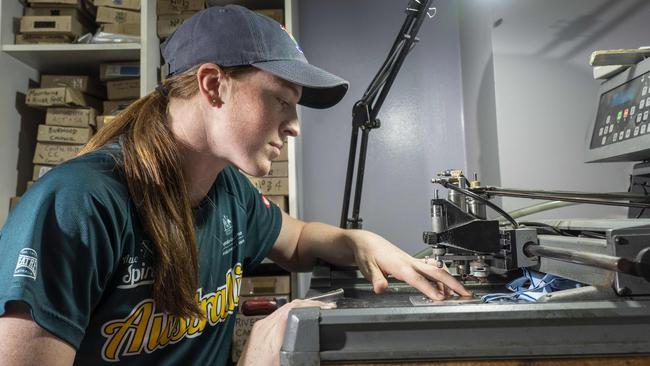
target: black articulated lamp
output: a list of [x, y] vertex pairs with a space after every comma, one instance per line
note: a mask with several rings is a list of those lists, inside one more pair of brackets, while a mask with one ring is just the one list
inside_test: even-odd
[[[380, 127], [380, 122], [377, 116], [386, 97], [399, 71], [404, 60], [419, 39], [415, 37], [426, 16], [433, 18], [437, 10], [430, 6], [432, 0], [410, 0], [406, 10], [406, 19], [385, 61], [360, 100], [355, 103], [352, 113], [353, 119], [345, 188], [340, 224], [341, 228], [361, 229], [362, 225], [362, 220], [359, 216], [362, 189], [369, 133], [373, 129]], [[356, 170], [355, 189], [352, 217], [348, 218], [353, 177], [355, 172], [354, 166], [356, 161], [359, 130], [362, 132], [358, 166]]]

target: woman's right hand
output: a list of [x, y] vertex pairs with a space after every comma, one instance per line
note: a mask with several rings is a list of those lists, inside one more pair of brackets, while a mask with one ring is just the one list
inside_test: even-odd
[[260, 319], [254, 324], [243, 352], [238, 362], [238, 366], [261, 365], [278, 366], [280, 361], [279, 355], [282, 345], [287, 323], [288, 314], [291, 309], [302, 307], [319, 307], [322, 309], [331, 309], [337, 307], [332, 303], [327, 303], [311, 300], [301, 300], [297, 299], [280, 307], [264, 319]]

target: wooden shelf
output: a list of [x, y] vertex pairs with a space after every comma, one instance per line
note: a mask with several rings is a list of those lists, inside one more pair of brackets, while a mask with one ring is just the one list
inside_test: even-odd
[[97, 74], [100, 63], [106, 62], [138, 60], [140, 56], [141, 44], [129, 43], [122, 43], [118, 44], [57, 44], [35, 45], [18, 45], [10, 44], [2, 46], [2, 50], [13, 57], [43, 73], [57, 73], [68, 72]]

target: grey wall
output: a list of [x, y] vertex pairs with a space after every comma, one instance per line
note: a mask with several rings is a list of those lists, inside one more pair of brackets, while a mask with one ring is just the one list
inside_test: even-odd
[[[435, 172], [447, 168], [464, 168], [465, 160], [461, 105], [461, 88], [457, 7], [452, 0], [436, 1], [438, 15], [424, 23], [419, 33], [420, 42], [407, 58], [379, 115], [382, 127], [371, 132], [361, 208], [365, 228], [379, 233], [409, 252], [414, 253], [424, 248], [421, 239], [422, 231], [430, 229], [429, 201], [434, 187], [429, 183]], [[352, 86], [343, 101], [333, 108], [323, 111], [302, 109], [302, 219], [322, 221], [338, 226], [341, 208], [350, 139], [352, 106], [360, 98], [385, 58], [405, 18], [406, 1], [384, 0], [301, 0], [299, 6], [299, 40], [309, 61], [349, 80]]]
[[[492, 9], [494, 62], [500, 177], [502, 186], [528, 188], [599, 191], [625, 191], [632, 163], [584, 164], [584, 150], [587, 131], [595, 115], [599, 82], [593, 80], [591, 67], [587, 64], [592, 51], [599, 49], [632, 48], [648, 45], [650, 7], [647, 1], [634, 0], [618, 1], [570, 0], [492, 0]], [[582, 205], [547, 213], [542, 217], [612, 217], [625, 215], [625, 209]], [[504, 207], [509, 210], [531, 202], [504, 198]]]
[[466, 168], [470, 174], [475, 172], [484, 184], [499, 186], [501, 182], [498, 147], [497, 123], [492, 39], [492, 30], [493, 22], [491, 14], [492, 8], [491, 2], [483, 0], [459, 0], [459, 29], [462, 72], [463, 118], [466, 147]]

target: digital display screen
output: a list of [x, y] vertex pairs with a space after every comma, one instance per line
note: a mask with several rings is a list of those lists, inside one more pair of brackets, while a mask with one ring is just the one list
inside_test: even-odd
[[616, 94], [612, 96], [611, 101], [611, 107], [616, 107], [629, 102], [635, 99], [638, 90], [634, 89], [630, 88], [630, 89], [625, 90]]

